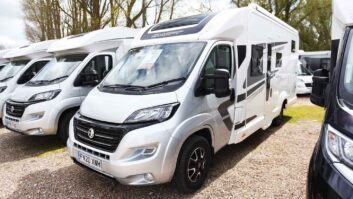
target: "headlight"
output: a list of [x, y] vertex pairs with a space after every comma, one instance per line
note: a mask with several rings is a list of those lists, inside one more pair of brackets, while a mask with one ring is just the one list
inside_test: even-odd
[[351, 167], [353, 167], [353, 140], [345, 136], [329, 125], [328, 124], [325, 130], [326, 132], [326, 146], [327, 150], [339, 160]]
[[31, 102], [45, 101], [50, 100], [56, 97], [61, 91], [62, 90], [51, 90], [53, 91], [49, 91], [36, 94], [32, 96], [29, 100]]
[[179, 105], [179, 103], [172, 103], [174, 104], [169, 104], [143, 109], [136, 111], [129, 116], [124, 122], [125, 123], [134, 123], [141, 122], [156, 121], [161, 122], [166, 120], [169, 119], [176, 110]]
[[4, 87], [0, 87], [0, 93], [2, 93], [5, 89], [6, 91], [7, 86], [2, 86]]

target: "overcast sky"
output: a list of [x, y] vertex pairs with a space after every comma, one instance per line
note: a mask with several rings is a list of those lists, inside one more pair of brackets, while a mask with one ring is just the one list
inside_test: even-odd
[[[26, 39], [24, 27], [23, 14], [21, 8], [21, 0], [0, 0], [0, 45], [2, 44], [8, 47], [14, 47], [28, 43]], [[181, 10], [179, 8], [176, 15], [180, 16], [185, 15], [184, 10], [188, 10], [189, 13], [185, 14], [187, 15], [194, 14], [198, 10], [200, 6], [200, 1], [204, 0], [183, 0], [179, 3], [181, 7], [186, 8]], [[229, 5], [230, 0], [212, 0], [212, 5], [213, 11], [217, 11], [228, 8], [233, 6]]]

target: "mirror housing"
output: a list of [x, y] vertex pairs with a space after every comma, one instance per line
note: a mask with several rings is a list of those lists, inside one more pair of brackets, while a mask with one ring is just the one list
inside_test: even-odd
[[315, 71], [313, 75], [313, 81], [312, 92], [310, 96], [310, 101], [314, 104], [322, 107], [326, 107], [325, 106], [326, 89], [329, 82], [329, 71], [328, 71], [325, 69], [319, 69]]
[[78, 78], [77, 78], [75, 82], [75, 86], [95, 86], [99, 84], [99, 78], [98, 74], [90, 73], [83, 73], [81, 74], [80, 74]]
[[229, 82], [230, 74], [228, 70], [224, 69], [217, 69], [215, 70], [214, 79], [214, 93], [217, 98], [221, 98], [223, 97], [230, 96], [231, 92], [231, 91], [229, 88]]

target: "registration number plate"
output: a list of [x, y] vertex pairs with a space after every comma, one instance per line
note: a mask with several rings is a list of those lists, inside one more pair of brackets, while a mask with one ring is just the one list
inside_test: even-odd
[[97, 170], [101, 170], [102, 168], [102, 161], [95, 158], [91, 156], [86, 154], [79, 151], [77, 153], [77, 160], [82, 163], [92, 168]]
[[7, 120], [6, 122], [7, 128], [8, 126], [11, 130], [12, 129], [16, 130], [18, 127], [18, 122], [9, 120]]

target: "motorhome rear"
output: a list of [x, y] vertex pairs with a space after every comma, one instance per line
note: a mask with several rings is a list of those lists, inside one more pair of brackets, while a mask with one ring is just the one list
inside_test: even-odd
[[320, 136], [313, 153], [310, 163], [308, 175], [308, 198], [352, 198], [353, 194], [353, 95], [353, 2], [344, 0], [333, 0], [332, 32], [331, 67], [329, 71], [325, 70], [315, 71], [313, 79], [313, 89], [311, 97], [311, 101], [315, 104], [326, 108], [326, 112]]
[[5, 102], [11, 95], [17, 87], [21, 87], [31, 79], [38, 72], [52, 59], [52, 55], [46, 52], [49, 46], [55, 41], [50, 40], [48, 41], [40, 42], [17, 48], [10, 50], [4, 56], [4, 58], [10, 61], [6, 66], [4, 66], [0, 72], [0, 117], [4, 118], [3, 117], [3, 113], [5, 108]]
[[24, 86], [16, 90], [11, 97], [6, 103], [6, 111], [3, 120], [4, 126], [13, 131], [28, 135], [59, 135], [62, 140], [66, 142], [68, 135], [68, 125], [71, 118], [78, 109], [82, 101], [91, 89], [99, 83], [105, 76], [116, 64], [117, 60], [125, 54], [134, 36], [138, 30], [134, 29], [117, 27], [118, 28], [109, 28], [95, 31], [85, 34], [77, 35], [64, 38], [56, 42], [47, 51], [56, 57], [49, 63], [32, 79]]
[[134, 185], [142, 185], [163, 183], [173, 181], [180, 190], [190, 193], [201, 187], [206, 177], [214, 154], [227, 144], [239, 143], [259, 129], [267, 129], [273, 123], [278, 126], [283, 120], [283, 108], [294, 103], [296, 98], [295, 90], [296, 70], [298, 59], [298, 32], [257, 5], [247, 7], [227, 10], [214, 14], [193, 16], [164, 22], [148, 27], [136, 37], [130, 50], [127, 54], [100, 84], [90, 92], [70, 124], [70, 136], [67, 143], [69, 154], [75, 162], [118, 180], [123, 184]]
[[306, 68], [311, 72], [313, 72], [319, 69], [327, 69], [328, 71], [330, 64], [331, 52], [329, 51], [314, 51], [308, 52], [300, 51], [299, 55], [299, 59], [302, 63], [305, 68]]

